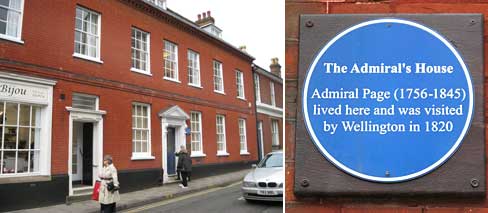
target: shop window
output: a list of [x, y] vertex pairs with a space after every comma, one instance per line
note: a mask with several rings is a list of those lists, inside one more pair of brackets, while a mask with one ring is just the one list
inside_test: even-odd
[[1, 137], [0, 158], [0, 176], [20, 174], [39, 174], [40, 157], [41, 149], [40, 145], [41, 141], [41, 107], [36, 105], [32, 105], [8, 102], [0, 102], [0, 133]]

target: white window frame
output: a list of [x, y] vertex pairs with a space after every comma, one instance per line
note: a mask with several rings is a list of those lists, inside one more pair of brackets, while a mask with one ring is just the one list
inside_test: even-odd
[[[131, 71], [143, 74], [152, 76], [150, 66], [151, 62], [150, 64], [150, 33], [142, 30], [133, 26], [131, 29]], [[135, 33], [139, 32], [146, 36], [147, 45], [146, 50], [146, 55], [147, 53], [146, 60], [146, 65], [145, 69], [141, 69], [133, 67], [133, 63], [132, 65], [134, 59], [132, 56], [132, 50], [136, 48], [132, 47], [132, 40], [137, 38], [132, 37], [132, 31], [135, 31]], [[143, 49], [142, 49], [138, 49], [136, 50], [143, 51]], [[137, 59], [135, 60], [139, 60], [141, 59]], [[137, 42], [137, 41], [138, 40], [134, 41]]]
[[271, 104], [272, 106], [276, 106], [275, 93], [274, 82], [270, 81], [270, 88]]
[[236, 70], [236, 78], [237, 94], [237, 98], [244, 100], [245, 100], [245, 96], [244, 79], [244, 75], [242, 71]]
[[[147, 146], [146, 152], [137, 152], [132, 148], [132, 153], [131, 160], [151, 160], [156, 158], [152, 156], [151, 145], [152, 144], [151, 135], [152, 130], [151, 129], [151, 105], [145, 103], [133, 102], [131, 106], [131, 107], [138, 106], [143, 107], [147, 107], [147, 128], [148, 134], [147, 132], [148, 137]], [[139, 128], [135, 129], [134, 125], [133, 127], [132, 125], [132, 138], [133, 138], [134, 130], [145, 130], [147, 129]], [[135, 119], [136, 114], [132, 114], [132, 119]], [[135, 143], [134, 139], [133, 139], [131, 144], [133, 146], [134, 142]], [[141, 118], [141, 115], [137, 116]], [[133, 120], [130, 121], [133, 122]]]
[[[176, 43], [166, 40], [164, 40], [163, 58], [164, 64], [164, 68], [163, 79], [179, 83], [181, 83], [179, 80], [178, 58], [178, 46]], [[167, 63], [174, 63], [174, 70], [170, 71], [172, 70], [167, 69]], [[173, 75], [174, 78], [167, 76], [168, 71], [169, 72], [174, 72]], [[174, 61], [169, 60], [170, 57], [166, 55], [169, 54], [174, 56]], [[174, 52], [172, 52], [172, 51], [174, 47]]]
[[[225, 94], [224, 87], [223, 67], [223, 64], [220, 62], [216, 60], [213, 60], [213, 73], [214, 79], [213, 77], [214, 83], [214, 92], [222, 94]], [[216, 88], [216, 87], [219, 82], [221, 85], [221, 90], [218, 89], [220, 88]], [[220, 80], [220, 82], [217, 81]], [[219, 66], [216, 66], [217, 65]], [[219, 69], [216, 69], [217, 68]]]
[[[226, 137], [225, 118], [227, 116], [218, 114], [216, 116], [216, 134], [217, 152], [217, 156], [229, 156], [229, 154], [226, 149]], [[219, 143], [221, 143], [223, 148], [222, 150], [219, 150]], [[219, 132], [219, 125], [223, 126], [222, 127], [222, 132]], [[219, 135], [222, 135], [222, 141], [219, 141]], [[220, 125], [219, 122], [219, 118], [220, 118], [222, 122]]]
[[260, 79], [259, 75], [255, 73], [254, 76], [255, 86], [255, 90], [256, 102], [259, 103], [261, 102], [260, 84]]
[[7, 35], [8, 25], [8, 18], [7, 16], [6, 33], [4, 34], [0, 33], [0, 39], [3, 39], [19, 43], [24, 44], [24, 41], [21, 39], [22, 35], [22, 27], [24, 11], [24, 0], [20, 0], [20, 10], [13, 9], [9, 7], [1, 6], [0, 7], [3, 8], [7, 9], [8, 11], [12, 11], [11, 10], [15, 12], [20, 13], [18, 23], [17, 33], [18, 37]]
[[243, 155], [249, 155], [250, 153], [248, 152], [247, 141], [246, 123], [246, 119], [240, 118], [238, 120], [238, 127], [240, 146], [240, 154]]
[[[188, 85], [195, 87], [202, 88], [201, 85], [200, 65], [200, 55], [198, 52], [188, 49], [187, 57], [188, 61]], [[197, 83], [194, 79], [198, 79]]]
[[[190, 128], [191, 133], [190, 137], [191, 143], [190, 142], [191, 150], [191, 157], [202, 157], [206, 156], [203, 151], [203, 138], [202, 119], [202, 113], [197, 111], [191, 111], [190, 113]], [[193, 115], [197, 115], [198, 119], [198, 123], [199, 129], [201, 131], [194, 131], [194, 129], [192, 127], [194, 122], [193, 121]], [[199, 141], [194, 141], [192, 135], [195, 133], [199, 133], [200, 135]], [[200, 150], [193, 150], [193, 144], [195, 143], [199, 143]]]
[[279, 146], [280, 144], [280, 140], [279, 133], [280, 135], [279, 129], [279, 125], [278, 120], [273, 119], [271, 120], [271, 124], [272, 142], [272, 146]]
[[[43, 133], [48, 127], [44, 126], [45, 122], [41, 119], [46, 116], [43, 115], [44, 107], [40, 105], [27, 103], [23, 103], [12, 101], [0, 101], [0, 106], [5, 114], [7, 114], [7, 104], [16, 104], [17, 110], [16, 116], [17, 122], [14, 124], [6, 124], [6, 116], [2, 116], [2, 125], [0, 126], [3, 134], [0, 134], [0, 178], [9, 177], [34, 176], [41, 175], [47, 166], [45, 161], [42, 161], [42, 156], [46, 155], [46, 153], [50, 153], [51, 150], [48, 150], [44, 143]], [[3, 166], [5, 152], [15, 152], [14, 173], [4, 173], [3, 169], [4, 165]], [[7, 128], [15, 128], [16, 132], [15, 149], [5, 149], [5, 133]], [[28, 156], [27, 165], [27, 171], [25, 172], [18, 173], [18, 156], [19, 152], [27, 152]], [[28, 128], [29, 133], [29, 137], [26, 143], [28, 147], [24, 149], [19, 149], [19, 140], [20, 128]], [[28, 126], [20, 124], [20, 105], [24, 105], [29, 106], [29, 124]], [[31, 152], [37, 152], [37, 163], [37, 171], [34, 172], [30, 171]], [[39, 141], [37, 141], [37, 149], [35, 146], [32, 150], [30, 146], [32, 136], [32, 129], [34, 129], [34, 134], [38, 134]], [[36, 118], [39, 125], [32, 124], [32, 120], [35, 106], [39, 110]]]
[[[101, 48], [101, 14], [95, 11], [79, 6], [77, 6], [75, 12], [75, 34], [74, 47], [74, 51], [73, 56], [76, 57], [92, 61], [99, 63], [103, 63], [103, 61], [101, 61], [101, 54], [100, 56]], [[87, 55], [77, 52], [76, 51], [76, 32], [80, 32], [82, 34], [89, 34], [96, 37], [96, 57], [90, 56], [87, 50]], [[76, 18], [77, 20], [76, 14], [78, 10], [80, 10], [90, 14], [91, 18], [91, 14], [95, 14], [97, 17], [97, 30], [98, 34], [95, 35], [78, 29], [76, 27]], [[84, 44], [80, 43], [80, 47], [81, 49], [81, 45], [86, 45], [88, 49], [88, 43]], [[84, 21], [83, 19], [82, 22]]]

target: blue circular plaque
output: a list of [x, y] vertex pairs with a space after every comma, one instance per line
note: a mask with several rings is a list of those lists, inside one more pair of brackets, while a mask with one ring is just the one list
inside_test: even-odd
[[434, 170], [448, 160], [461, 145], [471, 123], [474, 99], [471, 78], [467, 67], [462, 58], [450, 42], [434, 30], [415, 22], [393, 18], [386, 18], [363, 22], [347, 29], [330, 40], [315, 57], [306, 74], [303, 86], [302, 98], [304, 121], [313, 142], [326, 159], [342, 170], [358, 178], [378, 182], [401, 182], [425, 175]]

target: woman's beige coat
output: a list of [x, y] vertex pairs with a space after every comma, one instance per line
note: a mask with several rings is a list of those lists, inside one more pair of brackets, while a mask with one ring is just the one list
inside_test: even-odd
[[109, 204], [117, 202], [120, 200], [119, 192], [118, 190], [112, 193], [113, 192], [108, 191], [107, 187], [107, 183], [113, 181], [115, 186], [119, 186], [118, 176], [117, 175], [117, 171], [113, 164], [110, 164], [110, 165], [106, 167], [104, 166], [102, 170], [102, 173], [98, 176], [101, 178], [112, 178], [112, 180], [102, 180], [101, 182], [99, 194], [99, 202], [102, 204]]

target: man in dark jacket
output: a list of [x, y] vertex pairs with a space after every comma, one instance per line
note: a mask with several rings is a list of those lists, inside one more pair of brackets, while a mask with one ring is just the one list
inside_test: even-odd
[[185, 188], [187, 188], [188, 184], [188, 174], [191, 172], [192, 168], [192, 161], [187, 151], [183, 146], [181, 149], [181, 150], [178, 155], [178, 165], [181, 165], [181, 171], [182, 184], [180, 184], [180, 187]]

